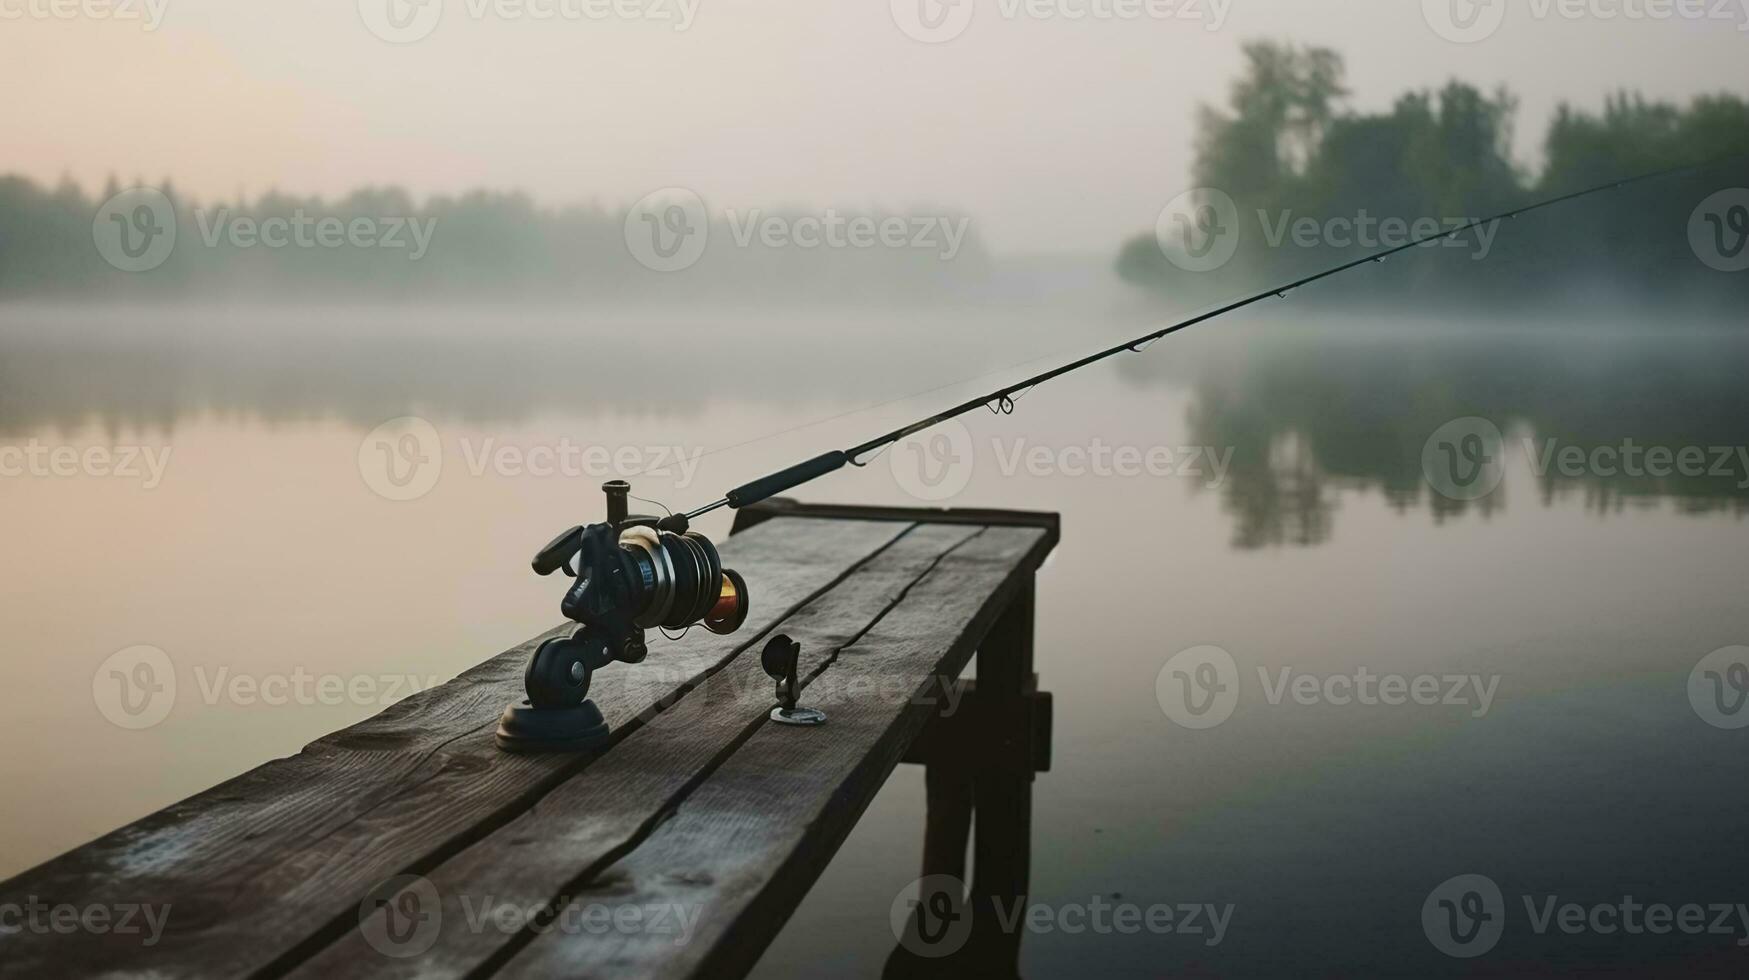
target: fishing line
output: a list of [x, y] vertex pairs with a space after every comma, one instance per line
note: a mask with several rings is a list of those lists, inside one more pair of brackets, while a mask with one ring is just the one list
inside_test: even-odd
[[670, 520], [677, 526], [723, 507], [739, 509], [828, 474], [914, 434], [982, 407], [994, 406], [997, 413], [1012, 414], [1014, 396], [1084, 367], [1124, 353], [1136, 352], [1169, 335], [1274, 298], [1284, 298], [1293, 291], [1368, 264], [1381, 263], [1397, 254], [1452, 238], [1477, 229], [1587, 197], [1640, 183], [1698, 170], [1749, 157], [1740, 152], [1712, 161], [1673, 167], [1604, 183], [1502, 212], [1379, 252], [1361, 257], [1226, 304], [1209, 311], [1080, 358], [944, 410], [850, 448], [828, 452], [731, 490], [722, 498]]
[[634, 495], [628, 493], [626, 498], [650, 504], [656, 507], [661, 508], [664, 513], [671, 516], [673, 512], [671, 508], [661, 502]]

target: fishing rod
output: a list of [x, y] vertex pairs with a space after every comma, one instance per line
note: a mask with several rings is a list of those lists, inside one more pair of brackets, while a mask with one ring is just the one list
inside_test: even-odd
[[[1001, 414], [1012, 414], [1015, 396], [1079, 369], [1125, 353], [1137, 353], [1166, 336], [1227, 315], [1368, 264], [1382, 263], [1398, 254], [1464, 234], [1475, 229], [1580, 199], [1640, 183], [1702, 169], [1745, 156], [1740, 154], [1710, 162], [1678, 166], [1602, 184], [1524, 206], [1360, 258], [1250, 296], [1080, 358], [974, 398], [853, 447], [824, 454], [730, 490], [721, 498], [682, 515], [687, 522], [726, 506], [738, 510], [848, 466], [865, 467], [862, 457], [917, 433], [980, 408], [989, 408]], [[671, 526], [681, 526], [681, 521], [671, 521]]]
[[[742, 509], [846, 467], [866, 467], [867, 457], [912, 435], [981, 408], [1012, 415], [1017, 398], [1054, 379], [1124, 353], [1139, 353], [1164, 337], [1413, 249], [1447, 240], [1482, 227], [1599, 194], [1744, 158], [1744, 153], [1717, 160], [1668, 168], [1593, 186], [1503, 212], [1359, 258], [1249, 296], [993, 390], [849, 448], [831, 451], [736, 487], [708, 505], [659, 518], [628, 513], [629, 484], [619, 480], [606, 483], [607, 521], [571, 527], [535, 555], [532, 568], [543, 577], [560, 571], [574, 580], [561, 602], [561, 612], [581, 627], [568, 636], [549, 639], [538, 646], [524, 674], [528, 699], [505, 710], [496, 736], [499, 746], [512, 752], [573, 751], [603, 745], [610, 733], [597, 707], [586, 698], [593, 672], [613, 662], [638, 663], [647, 656], [646, 629], [685, 630], [700, 625], [721, 635], [736, 632], [748, 617], [749, 591], [744, 577], [724, 567], [713, 543], [690, 527], [691, 521], [725, 507]], [[763, 659], [784, 703], [772, 718], [793, 723], [819, 723], [794, 720], [795, 660], [792, 640], [775, 636]]]

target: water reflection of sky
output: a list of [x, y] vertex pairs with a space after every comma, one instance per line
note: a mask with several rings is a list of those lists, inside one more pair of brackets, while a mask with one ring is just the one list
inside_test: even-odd
[[[13, 310], [0, 321], [0, 441], [91, 426], [110, 434], [147, 430], [167, 437], [190, 420], [213, 416], [269, 423], [334, 419], [365, 428], [403, 414], [485, 425], [515, 425], [540, 417], [666, 419], [675, 433], [707, 429], [701, 417], [724, 402], [774, 407], [801, 424], [847, 417], [876, 404], [900, 421], [1120, 336], [1135, 325], [1110, 321], [1083, 327], [1082, 341], [1056, 316], [924, 311], [898, 317], [858, 314], [603, 317], [563, 314], [309, 312], [101, 314]], [[1189, 391], [1188, 440], [1231, 459], [1219, 487], [1237, 548], [1319, 544], [1338, 531], [1338, 504], [1344, 492], [1378, 492], [1403, 511], [1423, 511], [1436, 518], [1576, 498], [1599, 514], [1664, 503], [1686, 513], [1742, 513], [1749, 504], [1749, 388], [1741, 380], [1749, 338], [1707, 327], [1640, 329], [1527, 316], [1519, 323], [1401, 320], [1373, 313], [1355, 323], [1241, 315], [1116, 361], [1114, 373], [1126, 385]], [[1498, 490], [1468, 500], [1437, 492], [1426, 478], [1429, 437], [1464, 417], [1486, 420], [1502, 434], [1507, 478]], [[1076, 413], [1097, 437], [1101, 422], [1082, 395]], [[1042, 397], [1028, 411], [1062, 411]], [[862, 434], [887, 419], [871, 413]], [[737, 443], [771, 433], [735, 433]]]

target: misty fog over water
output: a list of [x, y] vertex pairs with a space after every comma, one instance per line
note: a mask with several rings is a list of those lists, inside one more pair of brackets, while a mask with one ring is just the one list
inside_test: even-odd
[[[1749, 720], [1749, 323], [1749, 92], [1743, 89], [1744, 13], [1734, 6], [1389, 2], [819, 4], [768, 0], [615, 4], [613, 18], [530, 16], [537, 4], [419, 3], [259, 4], [147, 3], [148, 22], [37, 3], [0, 25], [0, 79], [14, 83], [0, 170], [0, 718], [0, 875], [4, 879], [370, 717], [558, 624], [560, 590], [528, 561], [558, 530], [601, 519], [601, 483], [629, 479], [637, 511], [690, 510], [748, 481], [1256, 293], [1263, 301], [934, 427], [793, 493], [812, 502], [1057, 512], [1063, 537], [1037, 578], [1036, 673], [1052, 700], [1051, 768], [1032, 784], [1030, 906], [1047, 914], [1020, 942], [1022, 976], [1740, 976], [1747, 784], [1740, 717]], [[761, 977], [876, 975], [893, 947], [890, 913], [917, 876], [925, 811], [923, 769], [899, 766], [754, 972]], [[1742, 914], [1730, 935], [1536, 931], [1520, 915], [1531, 899], [1610, 907], [1628, 901], [1721, 904]], [[1474, 873], [1500, 885], [1512, 923], [1486, 958], [1445, 956], [1425, 924], [1433, 886]], [[1216, 728], [1186, 721], [1168, 693], [1181, 657], [1212, 648], [1232, 666], [1231, 714]], [[1064, 912], [1117, 905], [1233, 910], [1212, 932], [1070, 929]], [[139, 647], [161, 652], [170, 677], [120, 678], [111, 660]], [[176, 689], [151, 724], [112, 703], [169, 679]], [[1599, 192], [1505, 220], [1467, 223], [1589, 188]], [[364, 693], [278, 698], [345, 678]], [[1281, 285], [1351, 260], [1351, 273], [1290, 290]], [[732, 550], [727, 510], [697, 525]], [[650, 635], [652, 663], [689, 643]]]

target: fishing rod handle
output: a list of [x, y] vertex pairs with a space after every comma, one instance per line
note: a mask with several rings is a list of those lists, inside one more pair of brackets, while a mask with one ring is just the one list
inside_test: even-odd
[[753, 504], [842, 468], [849, 461], [846, 453], [840, 450], [827, 453], [786, 469], [751, 482], [728, 492], [725, 497], [730, 507], [737, 509]]

